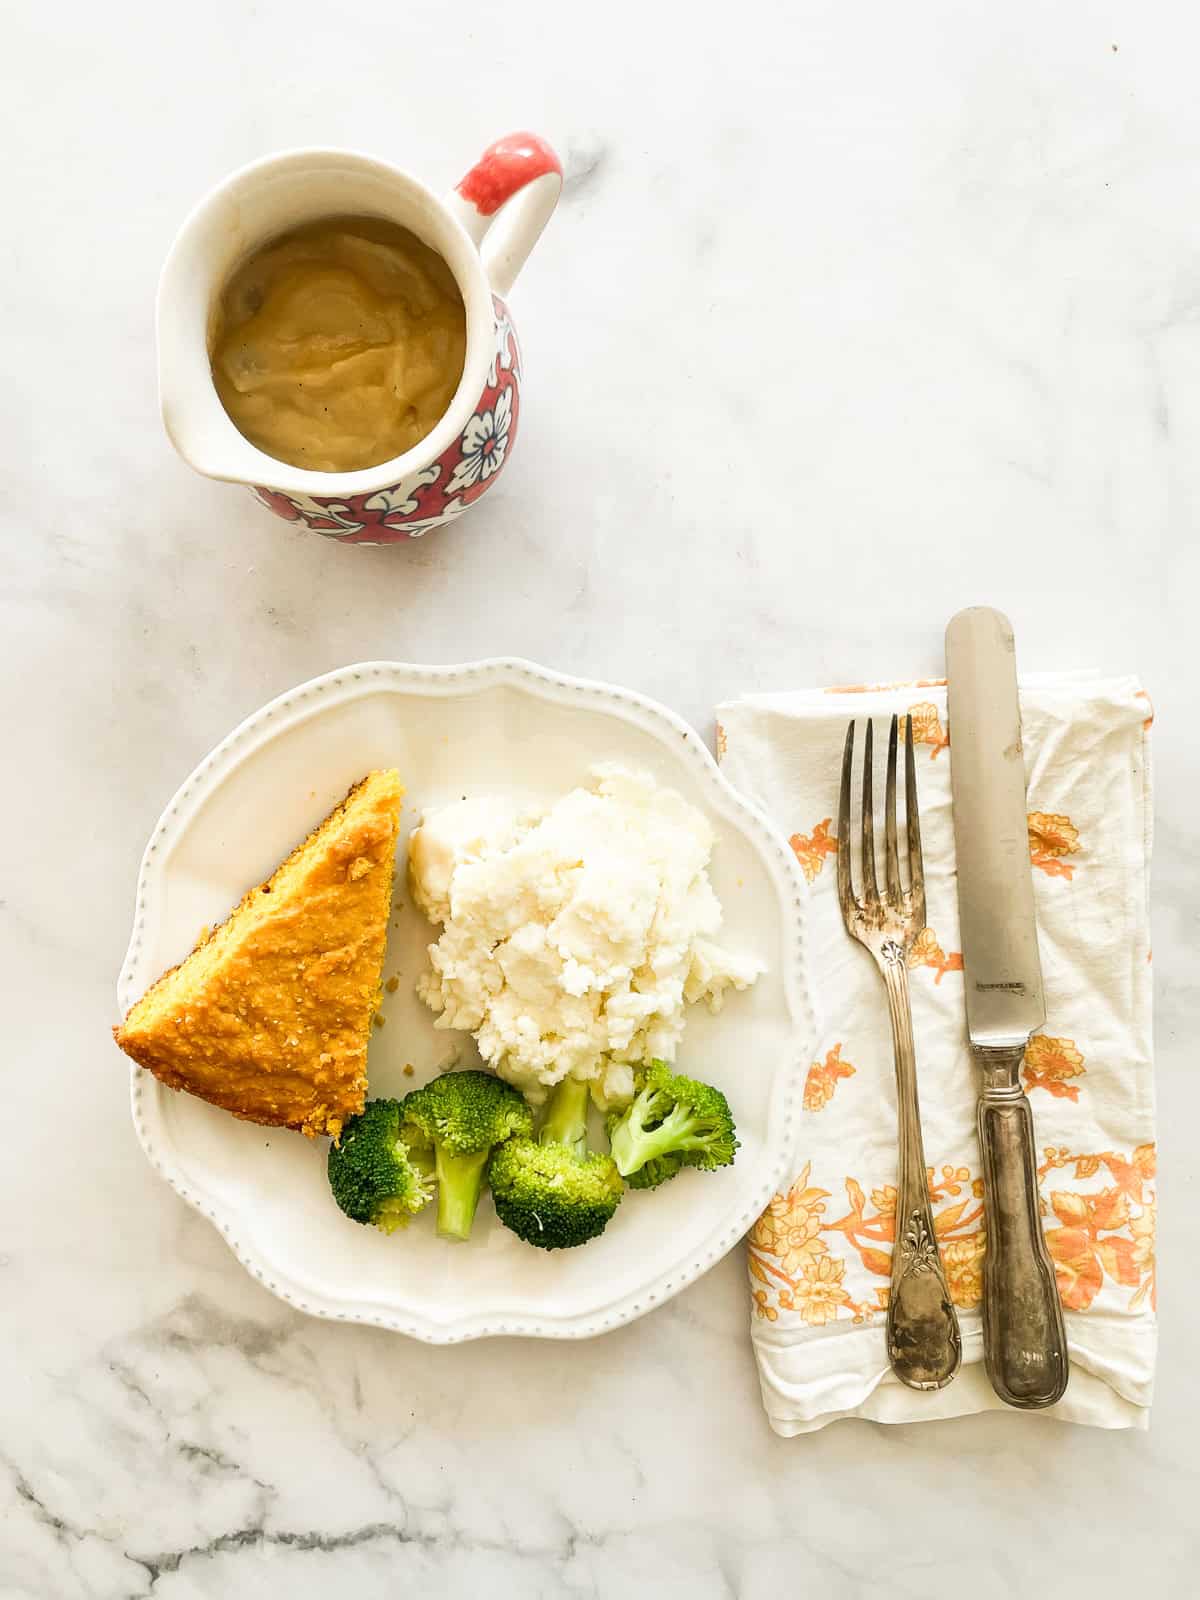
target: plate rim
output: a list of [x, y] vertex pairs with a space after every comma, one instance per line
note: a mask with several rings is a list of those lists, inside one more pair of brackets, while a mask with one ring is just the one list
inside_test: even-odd
[[786, 1174], [816, 1020], [807, 953], [808, 888], [783, 834], [763, 811], [728, 781], [700, 734], [673, 710], [636, 690], [560, 672], [521, 657], [501, 656], [454, 664], [430, 665], [383, 660], [354, 663], [311, 678], [276, 696], [240, 721], [197, 765], [167, 803], [148, 839], [139, 866], [131, 935], [116, 986], [121, 1016], [137, 996], [135, 976], [149, 928], [156, 929], [165, 873], [174, 848], [203, 802], [236, 767], [284, 728], [343, 697], [348, 700], [389, 682], [409, 692], [432, 694], [511, 685], [547, 698], [583, 700], [671, 744], [680, 739], [724, 815], [737, 817], [757, 847], [777, 895], [785, 934], [782, 985], [792, 1043], [777, 1067], [768, 1100], [761, 1182], [732, 1219], [720, 1224], [697, 1251], [647, 1285], [596, 1309], [557, 1316], [547, 1307], [539, 1316], [468, 1313], [449, 1323], [363, 1301], [351, 1306], [295, 1279], [270, 1261], [242, 1213], [234, 1213], [181, 1168], [161, 1115], [166, 1091], [150, 1073], [130, 1062], [130, 1103], [135, 1132], [150, 1165], [183, 1199], [216, 1227], [241, 1265], [279, 1300], [309, 1315], [385, 1328], [437, 1346], [501, 1336], [567, 1339], [591, 1337], [627, 1324], [672, 1298], [714, 1266], [743, 1238]]

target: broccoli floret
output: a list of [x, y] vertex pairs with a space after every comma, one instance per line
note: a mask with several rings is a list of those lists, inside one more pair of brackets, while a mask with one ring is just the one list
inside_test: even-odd
[[347, 1120], [338, 1142], [329, 1148], [327, 1170], [332, 1196], [341, 1210], [358, 1223], [374, 1225], [387, 1234], [404, 1225], [430, 1201], [434, 1192], [431, 1180], [432, 1165], [411, 1149], [401, 1132], [402, 1106], [396, 1099], [377, 1099], [366, 1104], [363, 1111]]
[[624, 1112], [610, 1113], [607, 1123], [612, 1156], [619, 1171], [632, 1188], [655, 1188], [687, 1166], [709, 1171], [733, 1163], [738, 1145], [734, 1123], [726, 1097], [715, 1087], [673, 1073], [665, 1062], [655, 1060], [638, 1074], [635, 1099]]
[[437, 1232], [444, 1238], [461, 1241], [468, 1239], [479, 1200], [489, 1153], [513, 1135], [528, 1135], [532, 1130], [532, 1112], [518, 1091], [489, 1072], [472, 1070], [445, 1073], [408, 1095], [402, 1103], [403, 1134], [412, 1149], [432, 1162], [437, 1181]]
[[514, 1137], [493, 1152], [487, 1171], [496, 1211], [502, 1223], [526, 1242], [547, 1250], [576, 1247], [601, 1234], [624, 1194], [621, 1179], [610, 1156], [587, 1150], [586, 1122], [589, 1099], [588, 1083], [568, 1078], [555, 1089], [538, 1137]]

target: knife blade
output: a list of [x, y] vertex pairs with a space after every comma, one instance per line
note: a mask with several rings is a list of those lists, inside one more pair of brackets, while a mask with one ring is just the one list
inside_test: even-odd
[[1012, 630], [1006, 618], [990, 608], [975, 606], [953, 617], [946, 632], [948, 699], [959, 727], [950, 759], [962, 950], [967, 979], [966, 998], [970, 1039], [979, 1046], [1024, 1043], [1045, 1018], [1028, 841], [1025, 771]]
[[1012, 624], [991, 607], [972, 607], [951, 618], [946, 635], [951, 782], [968, 1036], [982, 1075], [978, 1122], [987, 1233], [983, 1302], [985, 1361], [994, 1390], [1009, 1404], [1024, 1409], [1044, 1408], [1062, 1398], [1069, 1376], [1065, 1332], [1055, 1275], [1044, 1241], [1039, 1211], [1032, 1110], [1019, 1082], [1028, 1037], [1046, 1020], [1028, 839], [1025, 770]]

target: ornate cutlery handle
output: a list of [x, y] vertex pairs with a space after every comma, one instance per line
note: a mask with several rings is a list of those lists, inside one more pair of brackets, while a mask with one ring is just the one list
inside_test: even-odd
[[888, 1355], [899, 1380], [918, 1390], [941, 1389], [955, 1376], [961, 1361], [960, 1331], [939, 1254], [929, 1200], [927, 1174], [920, 1127], [912, 1019], [904, 948], [890, 940], [883, 948], [881, 964], [886, 985], [893, 1032], [899, 1115], [899, 1167], [892, 1270], [887, 1323]]
[[1067, 1386], [1069, 1370], [1065, 1329], [1054, 1269], [1045, 1244], [1039, 1208], [1031, 1107], [1018, 1082], [1025, 1047], [976, 1049], [985, 1080], [978, 1115], [987, 1236], [983, 1273], [983, 1321], [986, 1367], [994, 1390], [1008, 1405], [1025, 1409], [1044, 1408], [1060, 1400]]

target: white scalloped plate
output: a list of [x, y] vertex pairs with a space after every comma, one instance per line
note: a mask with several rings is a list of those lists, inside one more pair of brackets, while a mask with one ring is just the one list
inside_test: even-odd
[[[428, 1214], [392, 1238], [345, 1220], [328, 1196], [324, 1141], [244, 1124], [133, 1069], [132, 1108], [136, 1131], [153, 1166], [223, 1233], [241, 1263], [276, 1296], [310, 1314], [383, 1326], [436, 1344], [494, 1335], [584, 1337], [624, 1324], [672, 1296], [716, 1263], [743, 1235], [784, 1176], [813, 1032], [803, 944], [805, 888], [786, 842], [723, 778], [699, 736], [668, 710], [632, 692], [568, 678], [518, 660], [496, 660], [452, 668], [366, 662], [297, 687], [252, 715], [203, 761], [171, 802], [151, 837], [140, 870], [133, 934], [117, 989], [122, 1012], [254, 883], [260, 881], [366, 770], [396, 764], [407, 785], [403, 837], [424, 808], [467, 793], [502, 793], [548, 801], [582, 780], [596, 761], [615, 760], [650, 772], [708, 814], [719, 837], [710, 872], [725, 910], [724, 942], [762, 958], [767, 974], [715, 1016], [693, 1007], [680, 1056], [680, 1068], [721, 1085], [731, 1100], [742, 1142], [735, 1167], [716, 1174], [685, 1173], [655, 1194], [629, 1193], [603, 1237], [576, 1251], [543, 1253], [527, 1247], [499, 1225], [485, 1196], [470, 1243], [454, 1247], [436, 1239]], [[412, 990], [434, 930], [406, 905], [394, 916], [385, 971], [402, 975], [399, 989], [385, 1000], [386, 1025], [371, 1039], [371, 1092], [400, 1094], [449, 1062], [474, 1056], [470, 1037], [438, 1030]]]

